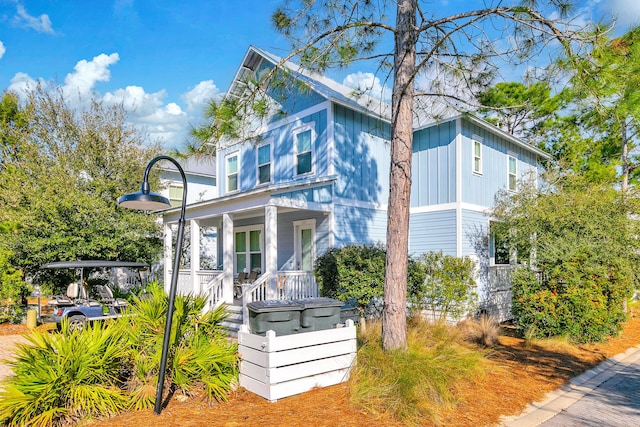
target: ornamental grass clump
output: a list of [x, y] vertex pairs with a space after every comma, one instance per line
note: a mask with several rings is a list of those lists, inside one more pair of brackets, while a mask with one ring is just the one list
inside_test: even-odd
[[408, 329], [408, 350], [383, 353], [381, 341], [381, 325], [377, 322], [369, 326], [365, 335], [361, 335], [357, 364], [353, 370], [350, 381], [351, 395], [355, 404], [373, 413], [391, 417], [407, 425], [419, 425], [423, 423], [438, 424], [443, 411], [452, 408], [457, 403], [453, 390], [455, 382], [465, 379], [470, 380], [482, 375], [483, 353], [468, 346], [456, 329], [441, 322], [433, 324], [416, 317], [409, 320]]

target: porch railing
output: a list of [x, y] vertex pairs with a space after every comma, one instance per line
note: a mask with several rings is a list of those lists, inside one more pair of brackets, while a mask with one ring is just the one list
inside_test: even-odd
[[203, 293], [207, 298], [207, 308], [204, 310], [210, 310], [216, 307], [222, 301], [224, 301], [223, 288], [223, 282], [224, 274], [218, 274], [211, 280], [207, 283], [203, 289]]
[[243, 324], [248, 325], [249, 316], [247, 304], [257, 301], [261, 301], [274, 299], [279, 300], [289, 300], [305, 298], [318, 297], [318, 288], [313, 273], [302, 271], [278, 271], [275, 280], [275, 286], [272, 274], [264, 274], [251, 284], [243, 285], [243, 296], [242, 300], [243, 308]]
[[[178, 271], [177, 293], [183, 295], [194, 293], [196, 294], [206, 292], [211, 282], [219, 276], [222, 276], [222, 270], [204, 270], [196, 271], [195, 278], [195, 289], [194, 286], [194, 278], [192, 278], [191, 270], [185, 270], [187, 269]], [[170, 270], [170, 276], [172, 273]]]

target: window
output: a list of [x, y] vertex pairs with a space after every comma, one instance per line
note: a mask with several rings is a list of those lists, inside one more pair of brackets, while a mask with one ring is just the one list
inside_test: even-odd
[[490, 249], [491, 265], [505, 265], [510, 264], [510, 250], [506, 236], [503, 236], [504, 230], [499, 230], [496, 223], [490, 223]]
[[258, 148], [258, 160], [257, 158], [258, 166], [258, 184], [270, 183], [271, 179], [271, 149], [270, 144], [264, 144]]
[[171, 184], [169, 186], [169, 197], [170, 205], [173, 207], [180, 206], [182, 201], [183, 193], [183, 188], [181, 185]]
[[312, 165], [313, 161], [312, 157], [313, 135], [313, 129], [309, 127], [306, 127], [294, 134], [296, 159], [296, 174], [299, 175], [306, 174], [312, 172]]
[[239, 171], [238, 156], [237, 152], [226, 157], [226, 188], [227, 192], [233, 192], [238, 190], [238, 177]]
[[235, 273], [256, 271], [263, 272], [262, 263], [262, 249], [263, 245], [262, 228], [245, 228], [235, 233], [235, 241], [234, 245], [235, 259]]
[[482, 143], [474, 138], [473, 143], [473, 173], [478, 174], [482, 174]]
[[517, 191], [517, 159], [512, 156], [508, 156], [508, 191]]

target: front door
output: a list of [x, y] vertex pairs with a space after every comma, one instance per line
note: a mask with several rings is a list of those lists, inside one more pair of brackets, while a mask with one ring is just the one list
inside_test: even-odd
[[294, 221], [295, 241], [295, 252], [296, 270], [309, 271], [309, 272], [313, 270], [313, 263], [315, 255], [315, 220]]

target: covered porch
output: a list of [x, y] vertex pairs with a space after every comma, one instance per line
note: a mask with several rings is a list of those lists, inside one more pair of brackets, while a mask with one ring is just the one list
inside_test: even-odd
[[[186, 228], [183, 261], [184, 268], [179, 271], [177, 292], [182, 294], [193, 293], [207, 296], [209, 310], [223, 303], [242, 310], [243, 324], [248, 318], [247, 304], [256, 301], [278, 299], [286, 300], [318, 296], [318, 287], [312, 271], [316, 254], [322, 253], [331, 246], [331, 217], [328, 204], [292, 200], [288, 198], [274, 197], [269, 191], [241, 197], [229, 197], [188, 205], [186, 215]], [[163, 213], [164, 233], [164, 282], [167, 287], [173, 274], [171, 269], [174, 252], [174, 237], [178, 213], [172, 210]], [[201, 268], [202, 242], [202, 229], [215, 230], [215, 268]], [[234, 283], [240, 272], [258, 274], [254, 282], [241, 284], [234, 293]]]

